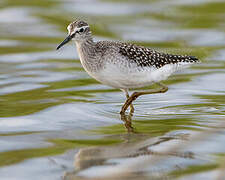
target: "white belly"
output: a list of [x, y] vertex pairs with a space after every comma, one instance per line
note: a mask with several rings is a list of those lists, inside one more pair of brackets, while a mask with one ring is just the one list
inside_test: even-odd
[[121, 68], [115, 65], [109, 65], [107, 66], [99, 72], [91, 73], [89, 73], [92, 77], [104, 84], [117, 88], [121, 89], [138, 88], [150, 85], [155, 82], [158, 82], [167, 79], [169, 75], [170, 75], [181, 67], [185, 67], [184, 64], [169, 64], [157, 69], [152, 67], [137, 68], [135, 69], [131, 68], [130, 70]]

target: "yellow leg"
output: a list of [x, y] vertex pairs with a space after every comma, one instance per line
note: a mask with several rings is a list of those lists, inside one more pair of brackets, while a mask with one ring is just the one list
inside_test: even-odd
[[[134, 107], [132, 103], [130, 103], [129, 107], [130, 105], [130, 115], [132, 116], [134, 112]], [[128, 90], [124, 89], [121, 90], [124, 92], [125, 92], [127, 100], [128, 99], [129, 99], [130, 96], [129, 95]]]
[[158, 89], [154, 89], [149, 91], [138, 92], [134, 92], [129, 98], [129, 94], [128, 93], [128, 97], [126, 101], [122, 107], [120, 112], [121, 116], [125, 114], [125, 112], [130, 105], [132, 105], [132, 102], [136, 100], [139, 96], [144, 95], [151, 94], [162, 93], [166, 93], [164, 92], [168, 91], [168, 87], [160, 83], [156, 83], [160, 86], [162, 87]]

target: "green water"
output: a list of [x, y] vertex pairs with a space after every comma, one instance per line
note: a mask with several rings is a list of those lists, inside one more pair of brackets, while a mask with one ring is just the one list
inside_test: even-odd
[[[3, 0], [0, 4], [0, 173], [1, 179], [61, 179], [63, 175], [65, 179], [92, 179], [100, 176], [104, 179], [198, 179], [223, 179], [225, 165], [224, 161], [225, 147], [224, 143], [225, 133], [224, 129], [225, 125], [225, 70], [225, 2], [216, 0], [206, 1], [173, 0], [169, 1], [164, 0], [122, 1], [115, 0], [81, 1], [51, 0]], [[100, 40], [106, 39], [130, 42], [165, 52], [180, 54], [190, 54], [198, 57], [202, 63], [176, 73], [163, 83], [169, 87], [168, 93], [143, 96], [135, 101], [135, 111], [132, 121], [135, 133], [128, 133], [119, 115], [120, 108], [125, 100], [124, 94], [119, 90], [100, 84], [86, 74], [80, 63], [75, 47], [72, 43], [56, 52], [55, 47], [65, 38], [67, 33], [66, 26], [75, 19], [82, 19], [88, 21], [95, 39]], [[144, 89], [157, 87], [153, 86]]]

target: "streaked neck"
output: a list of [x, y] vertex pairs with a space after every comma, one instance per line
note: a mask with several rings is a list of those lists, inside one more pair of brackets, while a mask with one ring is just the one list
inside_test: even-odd
[[77, 49], [80, 59], [81, 62], [86, 71], [96, 71], [97, 65], [98, 61], [97, 63], [96, 51], [95, 47], [96, 43], [94, 42], [92, 38], [87, 39], [82, 41], [76, 41], [76, 45]]

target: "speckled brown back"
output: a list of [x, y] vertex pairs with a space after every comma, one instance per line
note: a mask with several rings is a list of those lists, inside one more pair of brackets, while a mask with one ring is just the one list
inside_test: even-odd
[[146, 66], [152, 66], [158, 68], [159, 68], [167, 64], [175, 64], [181, 62], [193, 63], [198, 61], [198, 59], [197, 58], [193, 56], [181, 55], [175, 55], [163, 53], [160, 53], [154, 50], [140, 46], [134, 45], [132, 44], [122, 43], [119, 51], [123, 56], [128, 57], [128, 58], [131, 62], [135, 63], [139, 66], [145, 67]]

